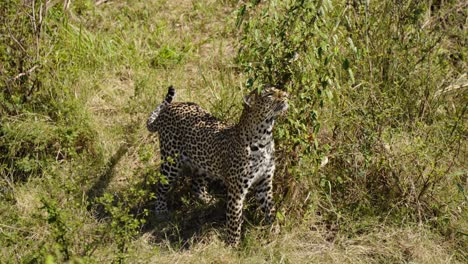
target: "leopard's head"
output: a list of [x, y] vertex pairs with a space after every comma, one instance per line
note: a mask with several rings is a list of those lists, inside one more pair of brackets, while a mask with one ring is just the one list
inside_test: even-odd
[[263, 120], [273, 118], [285, 112], [288, 108], [288, 95], [287, 93], [276, 88], [271, 86], [266, 86], [260, 93], [256, 90], [253, 91], [248, 95], [244, 97], [244, 111], [247, 111], [251, 113], [255, 113], [255, 115]]

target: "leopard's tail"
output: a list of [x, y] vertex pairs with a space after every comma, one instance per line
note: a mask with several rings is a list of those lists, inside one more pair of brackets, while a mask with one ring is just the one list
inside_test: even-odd
[[166, 95], [165, 100], [162, 102], [168, 104], [172, 102], [172, 101], [175, 96], [175, 90], [172, 85], [170, 87], [169, 85], [168, 91]]
[[168, 87], [168, 91], [162, 103], [157, 106], [157, 107], [151, 114], [147, 121], [147, 129], [151, 132], [156, 132], [158, 127], [157, 122], [156, 122], [160, 113], [167, 105], [171, 103], [175, 96], [175, 90], [172, 85]]

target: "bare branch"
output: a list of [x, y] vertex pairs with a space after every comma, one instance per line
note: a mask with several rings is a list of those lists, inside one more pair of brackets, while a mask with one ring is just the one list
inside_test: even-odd
[[39, 65], [36, 65], [32, 67], [32, 68], [25, 72], [23, 72], [17, 75], [13, 78], [12, 77], [11, 81], [14, 81], [18, 79], [23, 76], [27, 75], [34, 71]]
[[95, 6], [98, 6], [102, 4], [106, 3], [110, 0], [97, 0], [95, 4], [97, 5]]

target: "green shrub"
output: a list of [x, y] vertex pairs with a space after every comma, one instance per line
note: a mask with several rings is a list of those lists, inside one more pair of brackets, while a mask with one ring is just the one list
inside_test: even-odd
[[54, 27], [66, 19], [56, 6], [46, 10], [43, 1], [23, 3], [19, 1], [3, 1], [0, 13], [1, 44], [0, 71], [0, 161], [3, 165], [0, 169], [0, 173], [9, 181], [25, 180], [32, 175], [41, 175], [55, 164], [91, 154], [95, 159], [98, 152], [93, 137], [94, 132], [88, 114], [84, 109], [82, 102], [72, 96], [72, 90], [64, 83], [50, 81], [61, 77], [54, 72], [64, 61], [68, 61], [69, 57], [60, 57], [59, 53], [51, 53], [49, 49], [60, 44], [60, 38], [54, 38]]
[[[366, 3], [343, 1], [307, 1], [292, 0], [263, 3], [256, 1], [243, 5], [238, 12], [238, 24], [242, 32], [237, 59], [239, 67], [248, 77], [246, 86], [258, 87], [267, 83], [282, 86], [292, 94], [291, 105], [287, 119], [282, 121], [277, 130], [277, 139], [280, 144], [279, 192], [288, 194], [284, 210], [292, 210], [303, 214], [310, 210], [317, 210], [334, 223], [344, 222], [343, 213], [351, 217], [375, 216], [392, 221], [419, 221], [445, 225], [441, 218], [446, 218], [447, 210], [459, 218], [463, 216], [455, 209], [464, 202], [463, 186], [466, 182], [466, 171], [463, 164], [464, 151], [459, 147], [466, 144], [465, 121], [466, 105], [463, 90], [466, 80], [465, 70], [466, 44], [462, 27], [464, 11], [461, 2], [455, 1], [438, 6], [430, 1], [376, 2]], [[308, 199], [309, 195], [319, 190], [324, 197], [320, 200]]]

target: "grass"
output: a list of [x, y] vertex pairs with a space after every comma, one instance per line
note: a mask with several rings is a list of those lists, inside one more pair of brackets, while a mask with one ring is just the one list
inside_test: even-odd
[[[389, 0], [370, 8], [346, 6], [344, 1], [311, 3], [305, 8], [293, 9], [301, 1], [217, 1], [113, 0], [98, 4], [89, 0], [75, 0], [65, 9], [59, 0], [42, 10], [40, 0], [24, 3], [12, 0], [2, 3], [0, 65], [2, 87], [0, 116], [0, 261], [7, 263], [57, 262], [200, 263], [462, 263], [467, 259], [466, 166], [466, 61], [466, 40], [462, 33], [467, 21], [459, 21], [464, 3], [458, 0], [445, 7], [417, 5], [409, 1], [404, 5], [392, 5]], [[254, 204], [248, 205], [242, 245], [238, 250], [224, 245], [224, 209], [222, 191], [215, 191], [221, 200], [211, 207], [193, 203], [184, 184], [173, 192], [173, 213], [165, 220], [152, 215], [153, 184], [158, 180], [158, 141], [145, 128], [146, 117], [162, 99], [168, 85], [175, 85], [178, 101], [194, 101], [224, 121], [235, 122], [240, 113], [243, 94], [265, 82], [281, 83], [292, 95], [291, 107], [287, 117], [279, 121], [275, 132], [278, 143], [278, 171], [276, 177], [277, 220], [271, 228], [260, 226]], [[399, 14], [399, 25], [384, 15]], [[300, 19], [311, 19], [316, 27], [310, 27]], [[291, 18], [284, 10], [298, 12]]]

